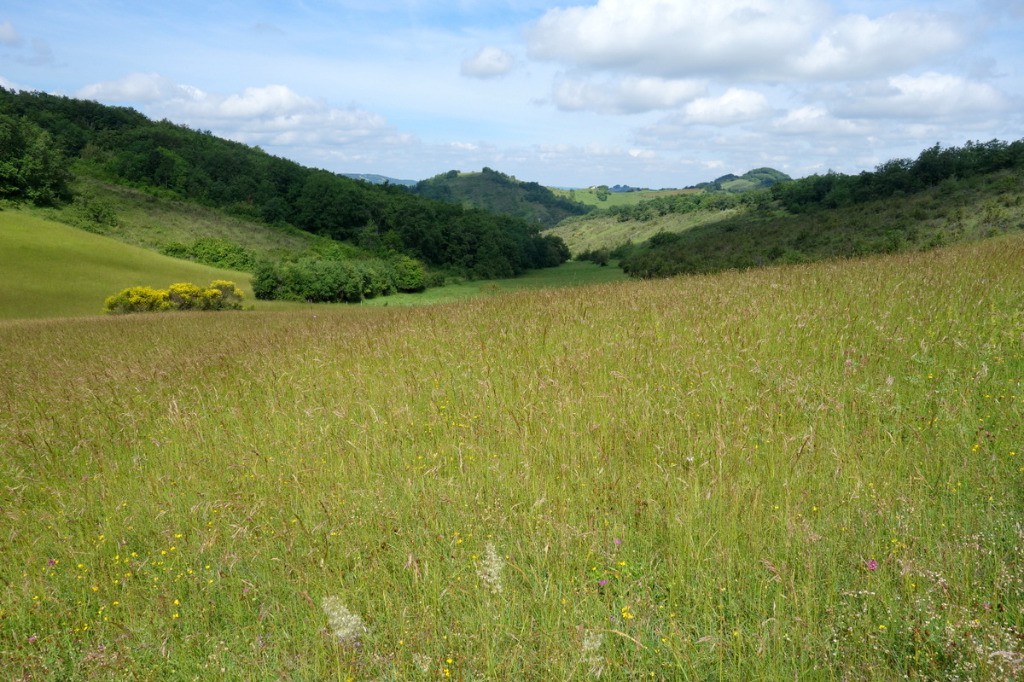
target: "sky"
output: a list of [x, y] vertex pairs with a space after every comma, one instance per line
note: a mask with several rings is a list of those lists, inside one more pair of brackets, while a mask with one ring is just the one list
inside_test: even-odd
[[0, 10], [0, 87], [40, 91], [133, 108], [154, 119], [165, 119], [264, 149], [272, 154], [340, 173], [369, 173], [416, 181], [451, 170], [474, 171], [486, 167], [549, 186], [580, 187], [621, 184], [649, 188], [682, 187], [767, 165], [797, 177], [830, 171], [857, 173], [894, 158], [912, 158], [931, 145], [959, 146], [968, 141], [1019, 140], [1024, 131], [1024, 0], [782, 0], [292, 0], [268, 1], [6, 0]]

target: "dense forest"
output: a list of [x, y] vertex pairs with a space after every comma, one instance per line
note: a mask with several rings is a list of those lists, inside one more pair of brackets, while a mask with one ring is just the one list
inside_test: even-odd
[[693, 211], [701, 207], [733, 207], [742, 209], [684, 232], [659, 234], [631, 251], [623, 248], [620, 266], [634, 277], [657, 277], [781, 263], [796, 263], [824, 258], [845, 257], [931, 247], [1024, 227], [1020, 217], [1024, 210], [1024, 140], [1010, 143], [995, 140], [988, 142], [969, 142], [961, 147], [930, 146], [915, 159], [894, 159], [855, 176], [831, 172], [773, 185], [768, 189], [736, 196], [719, 194], [687, 195], [642, 203], [620, 213], [622, 220], [643, 220], [668, 213]]
[[556, 196], [551, 190], [535, 182], [523, 182], [513, 177], [486, 167], [479, 173], [463, 173], [453, 170], [419, 182], [413, 191], [420, 196], [438, 200], [463, 204], [497, 213], [515, 216], [545, 228], [552, 227], [566, 218], [587, 213], [591, 208], [570, 199]]
[[0, 90], [0, 198], [31, 201], [42, 206], [68, 201], [70, 172], [168, 194], [269, 224], [289, 224], [315, 234], [355, 244], [381, 256], [402, 253], [430, 266], [478, 278], [511, 277], [533, 268], [555, 266], [568, 258], [568, 250], [558, 237], [541, 236], [537, 225], [523, 219], [414, 195], [405, 187], [366, 183], [269, 155], [261, 150], [165, 121], [154, 122], [132, 109], [34, 92]]

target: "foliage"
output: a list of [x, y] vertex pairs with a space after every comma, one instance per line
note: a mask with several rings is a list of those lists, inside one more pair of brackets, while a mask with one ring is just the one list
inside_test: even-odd
[[167, 289], [155, 289], [144, 286], [129, 287], [114, 295], [107, 298], [104, 305], [104, 312], [112, 314], [120, 314], [174, 310], [238, 310], [242, 309], [243, 292], [232, 282], [225, 280], [215, 280], [205, 289], [191, 283], [180, 282], [171, 284]]
[[393, 279], [395, 288], [400, 292], [410, 293], [423, 291], [427, 286], [427, 273], [422, 263], [405, 255], [399, 255], [391, 259], [390, 264], [394, 273]]
[[[320, 258], [305, 258], [296, 262], [275, 263], [265, 262], [258, 265], [254, 273], [252, 285], [257, 299], [270, 300], [274, 299], [304, 301], [315, 303], [332, 302], [357, 303], [365, 299], [391, 295], [397, 291], [421, 291], [425, 286], [425, 271], [417, 261], [404, 257], [393, 261], [381, 259], [347, 260], [340, 261]], [[402, 268], [402, 286], [413, 288], [399, 289], [398, 263]], [[422, 274], [417, 289], [416, 271]]]
[[55, 205], [70, 200], [68, 163], [56, 145], [51, 134], [26, 118], [8, 115], [0, 107], [0, 199], [25, 200], [41, 206]]
[[204, 237], [194, 240], [190, 245], [174, 241], [164, 245], [159, 251], [165, 255], [189, 260], [220, 268], [251, 272], [256, 265], [257, 259], [255, 255], [243, 247], [227, 240], [213, 237]]
[[916, 160], [906, 159], [894, 159], [878, 165], [874, 172], [866, 171], [853, 176], [831, 172], [773, 186], [770, 194], [786, 209], [795, 213], [825, 208], [837, 208], [899, 195], [913, 194], [936, 186], [946, 179], [966, 179], [1005, 170], [1024, 167], [1024, 140], [1009, 143], [997, 140], [986, 142], [967, 142], [964, 146], [944, 148], [937, 144], [922, 151]]
[[567, 217], [585, 214], [589, 208], [568, 198], [558, 196], [549, 189], [534, 182], [524, 182], [510, 176], [485, 167], [480, 173], [461, 173], [457, 171], [450, 171], [419, 182], [414, 189], [415, 193], [421, 196], [442, 201], [464, 204], [496, 213], [514, 216], [544, 228], [551, 227]]

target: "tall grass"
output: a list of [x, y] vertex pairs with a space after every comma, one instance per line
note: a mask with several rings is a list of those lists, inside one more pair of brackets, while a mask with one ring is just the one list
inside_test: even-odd
[[1024, 386], [1024, 241], [1014, 236], [931, 253], [710, 276], [512, 294], [437, 307], [159, 316], [3, 323], [0, 332], [0, 479], [3, 483], [0, 666], [6, 676], [51, 679], [864, 679], [1007, 679], [1024, 672], [1024, 526]]

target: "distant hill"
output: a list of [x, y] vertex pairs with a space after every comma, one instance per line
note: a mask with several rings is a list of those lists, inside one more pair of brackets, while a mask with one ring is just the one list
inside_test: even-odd
[[544, 228], [551, 227], [568, 217], [587, 213], [590, 209], [582, 204], [560, 196], [535, 182], [525, 182], [485, 167], [480, 173], [465, 173], [454, 170], [417, 183], [412, 192], [422, 197], [459, 204], [496, 213], [517, 217]]
[[356, 180], [361, 180], [373, 184], [381, 185], [386, 184], [410, 187], [415, 186], [418, 181], [414, 180], [398, 179], [376, 174], [366, 174], [344, 173], [343, 176]]
[[741, 176], [727, 174], [712, 181], [698, 184], [692, 188], [708, 191], [745, 192], [761, 189], [765, 189], [779, 183], [792, 180], [791, 176], [771, 168], [763, 167], [749, 171]]

